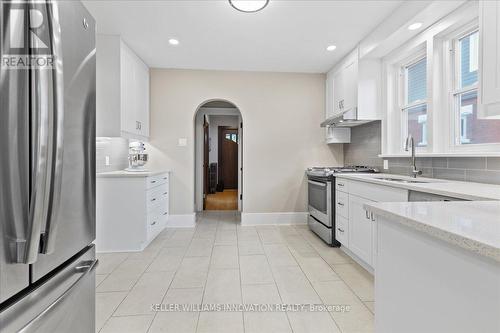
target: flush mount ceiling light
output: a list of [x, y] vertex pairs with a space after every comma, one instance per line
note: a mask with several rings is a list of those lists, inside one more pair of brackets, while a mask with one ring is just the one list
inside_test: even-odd
[[414, 23], [408, 26], [409, 31], [410, 30], [414, 30], [419, 29], [422, 25], [422, 23], [421, 22], [418, 22]]
[[172, 45], [178, 45], [179, 43], [180, 42], [176, 39], [172, 38], [168, 40], [169, 44]]
[[269, 1], [270, 0], [229, 0], [229, 2], [233, 8], [234, 8], [239, 11], [249, 13], [257, 12], [263, 9], [268, 5]]
[[327, 50], [328, 51], [334, 51], [337, 47], [334, 45], [330, 45], [326, 48]]

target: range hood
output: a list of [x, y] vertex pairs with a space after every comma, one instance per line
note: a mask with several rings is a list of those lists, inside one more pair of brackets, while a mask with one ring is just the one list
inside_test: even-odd
[[339, 112], [331, 116], [321, 123], [321, 127], [352, 127], [360, 125], [374, 121], [365, 119], [361, 120], [358, 119], [358, 112], [357, 106], [353, 108], [345, 111]]

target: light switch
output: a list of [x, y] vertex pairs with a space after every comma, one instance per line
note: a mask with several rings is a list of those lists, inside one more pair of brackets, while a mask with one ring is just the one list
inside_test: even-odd
[[108, 166], [110, 165], [110, 156], [105, 156], [105, 165]]
[[383, 166], [384, 170], [385, 170], [389, 169], [389, 165], [388, 160], [383, 160]]
[[179, 138], [178, 141], [178, 146], [181, 147], [187, 146], [187, 138]]

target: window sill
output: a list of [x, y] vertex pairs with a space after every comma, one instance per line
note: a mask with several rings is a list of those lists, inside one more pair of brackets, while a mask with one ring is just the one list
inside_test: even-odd
[[[417, 151], [416, 156], [419, 157], [500, 157], [500, 152], [470, 152], [448, 153], [418, 153]], [[407, 157], [411, 157], [411, 154], [408, 153], [404, 154], [379, 154], [378, 157], [383, 158], [388, 158]]]

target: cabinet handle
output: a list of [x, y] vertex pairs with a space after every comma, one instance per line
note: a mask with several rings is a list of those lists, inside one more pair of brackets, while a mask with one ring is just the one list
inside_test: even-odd
[[337, 203], [339, 206], [343, 206], [345, 205], [341, 202], [337, 202]]
[[344, 233], [344, 230], [340, 228], [337, 228], [338, 231]]
[[371, 212], [371, 221], [375, 221], [375, 218], [373, 212]]
[[167, 215], [168, 213], [169, 212], [164, 212], [163, 215]]
[[339, 187], [343, 187], [345, 185], [343, 183], [339, 183], [337, 184]]
[[151, 199], [151, 203], [152, 202], [156, 201], [156, 198]]
[[369, 213], [366, 209], [365, 212], [366, 219], [370, 219]]
[[157, 181], [154, 180], [150, 181], [152, 184], [157, 183], [155, 182]]
[[163, 180], [167, 180], [167, 177], [163, 177]]
[[162, 193], [165, 195], [166, 195], [169, 193], [167, 192]]
[[150, 224], [153, 225], [154, 225], [158, 222], [155, 221]]

